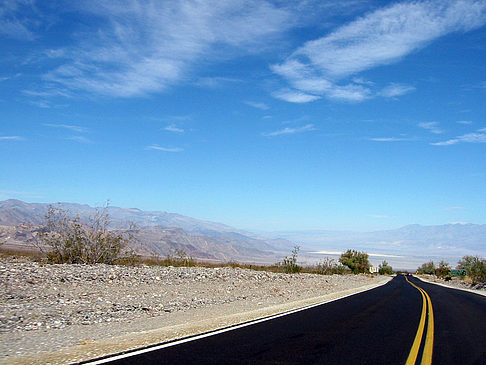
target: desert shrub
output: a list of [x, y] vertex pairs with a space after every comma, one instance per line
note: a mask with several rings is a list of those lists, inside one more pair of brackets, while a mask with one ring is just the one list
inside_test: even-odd
[[86, 264], [103, 263], [112, 264], [121, 259], [129, 259], [134, 253], [129, 249], [128, 244], [135, 240], [135, 231], [132, 225], [129, 230], [121, 231], [109, 230], [110, 219], [106, 208], [96, 211], [94, 216], [89, 217], [87, 221], [82, 221], [79, 216], [72, 216], [66, 210], [49, 206], [43, 226], [39, 231], [33, 244], [40, 249], [50, 263], [75, 263]]
[[393, 268], [384, 260], [379, 266], [379, 274], [382, 275], [391, 275], [393, 272]]
[[451, 268], [448, 262], [444, 261], [440, 261], [439, 264], [439, 265], [435, 270], [435, 275], [442, 278], [446, 278], [450, 276], [450, 272]]
[[346, 268], [341, 264], [337, 262], [334, 259], [327, 257], [326, 258], [318, 263], [315, 268], [315, 272], [322, 275], [328, 275], [337, 274], [341, 275], [345, 273], [346, 272]]
[[360, 273], [364, 273], [368, 271], [371, 265], [368, 259], [368, 254], [364, 252], [360, 252], [355, 250], [348, 249], [346, 252], [342, 253], [340, 259], [339, 258], [340, 263], [346, 266], [355, 274]]
[[433, 261], [429, 261], [429, 262], [423, 264], [417, 269], [417, 273], [420, 274], [434, 274], [435, 272], [435, 265]]
[[486, 260], [478, 256], [464, 256], [458, 263], [458, 268], [466, 270], [468, 276], [471, 280], [473, 284], [479, 283], [486, 282]]
[[276, 266], [280, 268], [286, 273], [298, 273], [302, 271], [302, 267], [297, 264], [297, 260], [298, 252], [301, 248], [299, 246], [295, 246], [290, 257], [286, 256], [282, 261], [276, 264]]
[[163, 264], [167, 266], [181, 266], [185, 267], [196, 266], [196, 261], [183, 250], [181, 249], [175, 249], [167, 255], [165, 260], [163, 260]]

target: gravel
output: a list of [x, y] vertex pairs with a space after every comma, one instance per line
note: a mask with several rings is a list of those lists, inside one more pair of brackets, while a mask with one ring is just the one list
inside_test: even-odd
[[160, 341], [181, 337], [281, 311], [330, 299], [333, 293], [347, 294], [365, 286], [377, 286], [388, 278], [360, 276], [327, 276], [308, 274], [283, 274], [237, 268], [168, 267], [152, 266], [80, 265], [45, 265], [24, 259], [0, 258], [0, 363], [67, 363]]

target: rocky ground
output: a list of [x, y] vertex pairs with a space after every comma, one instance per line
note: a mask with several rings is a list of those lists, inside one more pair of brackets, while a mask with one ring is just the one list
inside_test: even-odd
[[[307, 274], [283, 274], [237, 268], [168, 267], [152, 266], [69, 265], [45, 265], [20, 258], [2, 258], [0, 262], [0, 363], [57, 363], [68, 362], [149, 343], [183, 336], [294, 308], [333, 298], [332, 293], [349, 294], [364, 286], [375, 286], [387, 279], [382, 277], [350, 276], [326, 276]], [[68, 355], [58, 355], [69, 348]], [[136, 338], [132, 336], [144, 333]]]
[[486, 295], [486, 282], [474, 284], [463, 280], [459, 277], [454, 277], [450, 280], [446, 281], [445, 279], [438, 277], [434, 275], [419, 275], [424, 279], [430, 282], [437, 283], [447, 286], [460, 289], [472, 290], [479, 294]]

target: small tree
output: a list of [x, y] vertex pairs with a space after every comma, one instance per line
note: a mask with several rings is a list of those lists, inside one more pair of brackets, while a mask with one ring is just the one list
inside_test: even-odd
[[364, 252], [360, 252], [356, 250], [349, 249], [342, 254], [339, 260], [342, 264], [346, 266], [354, 273], [363, 273], [368, 271], [371, 265], [368, 259], [368, 254]]
[[384, 260], [379, 266], [379, 274], [382, 275], [391, 275], [393, 272], [393, 268]]
[[451, 268], [448, 262], [447, 262], [443, 260], [439, 262], [439, 266], [435, 269], [435, 275], [442, 278], [445, 278], [450, 276], [450, 272]]
[[471, 279], [474, 285], [475, 284], [483, 282], [486, 282], [486, 260], [478, 256], [464, 256], [458, 263], [459, 269], [465, 269], [468, 275]]
[[429, 261], [429, 262], [423, 264], [418, 268], [417, 272], [420, 274], [434, 274], [435, 272], [435, 265], [433, 261]]
[[108, 229], [110, 222], [109, 216], [106, 211], [107, 207], [101, 210], [97, 210], [94, 216], [88, 218], [87, 222], [82, 222], [79, 216], [72, 217], [68, 212], [60, 208], [54, 208], [50, 206], [45, 216], [45, 223], [38, 233], [34, 243], [47, 258], [49, 262], [56, 263], [78, 263], [85, 264], [104, 263], [113, 264], [115, 260], [120, 259], [123, 253], [127, 253], [128, 243], [134, 240], [134, 235], [135, 231], [132, 225], [128, 231], [114, 231]]
[[300, 248], [299, 246], [295, 246], [290, 257], [285, 256], [281, 263], [276, 264], [283, 268], [284, 272], [289, 273], [297, 273], [301, 271], [302, 267], [297, 264], [297, 258]]

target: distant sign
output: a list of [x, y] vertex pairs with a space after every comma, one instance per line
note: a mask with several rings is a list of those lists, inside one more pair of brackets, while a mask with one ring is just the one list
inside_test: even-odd
[[373, 267], [373, 266], [369, 268], [370, 273], [377, 273], [379, 272], [379, 268], [377, 267]]
[[465, 276], [466, 274], [466, 270], [464, 269], [452, 269], [451, 272], [451, 276]]

